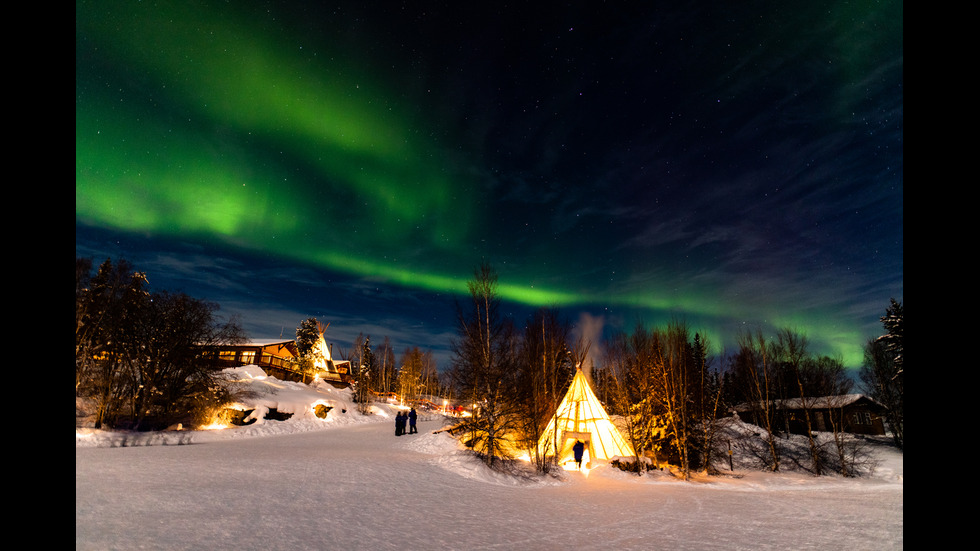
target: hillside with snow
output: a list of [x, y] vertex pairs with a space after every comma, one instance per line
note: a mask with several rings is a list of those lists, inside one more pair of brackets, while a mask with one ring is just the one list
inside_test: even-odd
[[[877, 468], [860, 478], [817, 477], [789, 467], [779, 474], [745, 468], [752, 458], [734, 456], [733, 470], [723, 476], [699, 476], [688, 483], [660, 470], [637, 477], [603, 464], [582, 471], [568, 470], [558, 477], [530, 475], [528, 470], [503, 474], [489, 470], [442, 429], [448, 421], [440, 414], [422, 414], [418, 434], [394, 436], [395, 404], [373, 404], [367, 416], [358, 412], [349, 392], [322, 383], [312, 386], [273, 379], [254, 366], [228, 372], [251, 396], [240, 407], [253, 410], [254, 423], [213, 430], [126, 433], [76, 428], [76, 549], [568, 549], [596, 540], [618, 549], [796, 549], [819, 548], [899, 549], [903, 547], [903, 457], [884, 440], [874, 441]], [[264, 419], [264, 412], [272, 409], [293, 415], [283, 422]], [[325, 419], [315, 415], [316, 404], [331, 408]]]

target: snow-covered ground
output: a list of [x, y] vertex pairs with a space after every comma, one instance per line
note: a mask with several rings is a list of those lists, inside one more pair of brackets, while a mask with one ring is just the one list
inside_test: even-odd
[[[863, 549], [886, 550], [903, 548], [903, 457], [887, 445], [878, 450], [880, 464], [871, 477], [853, 478], [736, 469], [734, 476], [700, 478], [688, 483], [659, 472], [638, 478], [604, 465], [585, 472], [567, 471], [563, 478], [509, 476], [489, 471], [439, 428], [445, 423], [441, 415], [422, 416], [418, 434], [394, 436], [394, 406], [374, 405], [371, 416], [358, 414], [349, 393], [322, 384], [316, 388], [264, 377], [255, 367], [231, 372], [258, 392], [248, 405], [295, 413], [287, 422], [259, 419], [250, 426], [206, 431], [172, 431], [137, 435], [80, 429], [76, 430], [76, 549], [270, 550], [397, 549], [401, 550], [562, 549], [605, 547], [612, 549]], [[333, 406], [326, 419], [317, 418], [311, 411], [316, 402]]]

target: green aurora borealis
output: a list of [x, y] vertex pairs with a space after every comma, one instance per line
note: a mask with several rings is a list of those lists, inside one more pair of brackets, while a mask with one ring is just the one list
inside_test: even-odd
[[[469, 23], [455, 30], [423, 12], [376, 14], [349, 7], [318, 9], [294, 1], [266, 7], [217, 3], [76, 2], [76, 241], [85, 228], [198, 243], [214, 256], [230, 249], [403, 288], [460, 296], [475, 264], [486, 258], [500, 271], [502, 297], [527, 306], [558, 306], [569, 311], [616, 308], [627, 321], [684, 318], [718, 344], [741, 328], [758, 325], [803, 328], [814, 343], [854, 367], [889, 298], [902, 294], [902, 224], [901, 119], [901, 43], [901, 21], [894, 53], [894, 26], [864, 38], [870, 49], [842, 53], [838, 78], [885, 90], [891, 111], [883, 116], [879, 101], [787, 85], [787, 97], [822, 95], [772, 116], [779, 101], [750, 106], [753, 97], [783, 93], [765, 72], [802, 71], [795, 60], [777, 66], [758, 50], [766, 37], [749, 36], [723, 87], [678, 61], [664, 62], [641, 82], [634, 65], [654, 54], [623, 55], [600, 27], [587, 36], [594, 42], [559, 51], [587, 30], [589, 18], [549, 23], [522, 39], [483, 45], [482, 38], [525, 27], [504, 16], [445, 14]], [[824, 135], [840, 150], [892, 147], [884, 159], [826, 149], [815, 136], [794, 134], [798, 127]], [[870, 13], [849, 13], [844, 35], [876, 18]], [[560, 52], [545, 63], [526, 46], [540, 41]], [[798, 51], [778, 43], [782, 56], [808, 58], [809, 41]], [[596, 63], [617, 56], [626, 58], [605, 74]], [[796, 120], [814, 106], [826, 114], [804, 124]], [[665, 75], [675, 62], [691, 75]], [[701, 99], [695, 107], [680, 106], [677, 97]], [[633, 115], [639, 105], [655, 104], [646, 115]], [[461, 41], [482, 24], [493, 29]], [[750, 79], [734, 69], [756, 65]], [[666, 78], [671, 92], [654, 92]], [[869, 123], [890, 129], [861, 132]], [[791, 120], [769, 129], [766, 120]], [[668, 37], [653, 41], [669, 51]]]
[[[79, 19], [80, 35], [100, 37], [97, 50], [147, 76], [147, 85], [160, 88], [160, 95], [149, 94], [133, 104], [111, 100], [112, 91], [80, 99], [89, 107], [76, 113], [76, 213], [79, 218], [134, 231], [214, 235], [247, 247], [282, 249], [273, 239], [288, 239], [330, 267], [358, 271], [372, 268], [327, 253], [342, 244], [360, 245], [377, 234], [401, 249], [419, 241], [450, 250], [466, 234], [471, 212], [467, 197], [433, 161], [437, 148], [417, 138], [406, 113], [367, 88], [372, 85], [350, 76], [331, 79], [310, 76], [333, 69], [293, 53], [276, 53], [257, 29], [216, 18], [207, 24], [207, 11], [198, 9], [159, 14], [135, 4], [128, 4], [136, 13], [120, 16], [139, 25], [121, 31], [114, 25]], [[321, 233], [302, 221], [327, 221], [356, 219], [356, 224], [329, 224], [330, 232]], [[161, 18], [143, 18], [148, 12]]]

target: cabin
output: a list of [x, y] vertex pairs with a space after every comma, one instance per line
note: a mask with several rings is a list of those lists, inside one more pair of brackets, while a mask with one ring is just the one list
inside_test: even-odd
[[[777, 427], [785, 427], [789, 433], [806, 434], [808, 413], [812, 430], [822, 432], [834, 432], [836, 423], [838, 431], [866, 435], [885, 435], [884, 421], [885, 407], [872, 399], [861, 394], [848, 394], [835, 396], [811, 397], [805, 398], [805, 402], [800, 398], [781, 400], [773, 403]], [[740, 404], [733, 409], [742, 421], [762, 426], [760, 406], [749, 404]]]
[[[260, 367], [270, 375], [285, 380], [308, 382], [309, 377], [294, 368], [294, 363], [299, 355], [295, 340], [255, 340], [240, 344], [213, 347], [214, 358], [217, 365], [222, 368], [255, 365]], [[338, 386], [347, 387], [351, 382], [349, 361], [333, 361], [328, 348], [323, 346], [323, 359], [316, 362], [316, 376]]]

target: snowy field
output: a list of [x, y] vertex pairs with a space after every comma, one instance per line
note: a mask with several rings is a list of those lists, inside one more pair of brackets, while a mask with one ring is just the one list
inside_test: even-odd
[[[417, 434], [395, 437], [392, 406], [376, 406], [371, 415], [359, 415], [349, 402], [349, 393], [324, 385], [316, 388], [265, 378], [255, 368], [234, 371], [261, 393], [248, 405], [296, 412], [289, 421], [258, 420], [251, 426], [208, 431], [175, 431], [135, 435], [76, 429], [76, 550], [246, 550], [405, 550], [558, 549], [593, 548], [661, 550], [820, 549], [883, 550], [903, 548], [903, 457], [885, 446], [880, 453], [881, 464], [872, 477], [850, 479], [735, 469], [735, 476], [709, 477], [686, 483], [662, 473], [638, 477], [602, 465], [585, 472], [567, 471], [562, 479], [513, 477], [490, 472], [444, 433], [434, 433], [445, 424], [441, 415], [423, 416]], [[325, 421], [308, 412], [315, 402], [334, 406]]]

